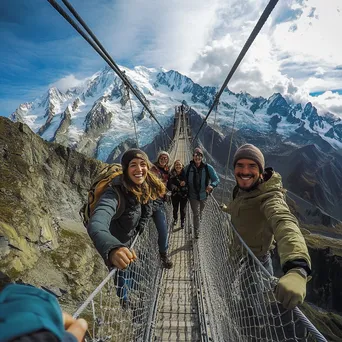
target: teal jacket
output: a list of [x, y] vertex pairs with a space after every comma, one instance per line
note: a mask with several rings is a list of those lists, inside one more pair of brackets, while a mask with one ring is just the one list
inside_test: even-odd
[[40, 331], [47, 331], [51, 333], [61, 341], [76, 341], [76, 338], [70, 334], [65, 332], [61, 310], [57, 299], [51, 294], [43, 290], [27, 285], [9, 284], [0, 294], [0, 341], [8, 341]]
[[218, 185], [220, 181], [214, 168], [209, 164], [201, 163], [198, 168], [193, 161], [190, 161], [190, 164], [185, 167], [185, 173], [187, 181], [188, 189], [188, 195], [189, 199], [194, 199], [202, 201], [206, 199], [208, 195], [206, 191], [206, 186], [211, 185], [214, 189]]

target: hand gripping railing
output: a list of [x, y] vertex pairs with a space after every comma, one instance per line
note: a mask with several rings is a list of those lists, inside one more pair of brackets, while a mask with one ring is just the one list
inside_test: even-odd
[[226, 215], [221, 210], [214, 197], [209, 196], [202, 218], [198, 243], [201, 270], [208, 307], [211, 332], [215, 341], [304, 341], [308, 339], [318, 341], [326, 341], [322, 334], [317, 330], [298, 308], [291, 310], [285, 310], [276, 300], [274, 294], [274, 288], [277, 282], [277, 278], [271, 276], [259, 260], [254, 255], [241, 238]]
[[139, 341], [144, 341], [148, 339], [152, 325], [151, 320], [158, 290], [158, 286], [161, 274], [160, 260], [157, 245], [157, 231], [152, 223], [140, 236], [135, 238], [130, 248], [135, 250], [138, 259], [123, 271], [118, 271], [116, 268], [111, 270], [104, 280], [101, 283], [91, 294], [73, 315], [75, 318], [82, 317], [86, 319], [89, 325], [87, 341], [116, 341], [120, 342]]

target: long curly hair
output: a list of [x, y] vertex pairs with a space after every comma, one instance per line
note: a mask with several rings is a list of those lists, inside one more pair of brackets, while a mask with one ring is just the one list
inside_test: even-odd
[[162, 181], [152, 172], [150, 171], [151, 167], [151, 164], [149, 160], [146, 160], [148, 169], [146, 178], [144, 182], [140, 185], [135, 184], [128, 176], [127, 168], [123, 173], [123, 184], [126, 189], [134, 195], [139, 203], [146, 204], [150, 200], [156, 200], [156, 199], [164, 196], [166, 192], [166, 187]]

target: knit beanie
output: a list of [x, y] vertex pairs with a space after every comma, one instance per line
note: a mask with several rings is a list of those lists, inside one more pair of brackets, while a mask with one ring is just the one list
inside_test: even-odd
[[203, 156], [204, 155], [202, 149], [198, 147], [197, 146], [194, 150], [193, 154], [198, 153], [199, 153]]
[[157, 156], [157, 161], [158, 163], [159, 159], [162, 155], [166, 155], [168, 158], [168, 162], [170, 160], [170, 156], [168, 152], [164, 151], [160, 151]]
[[254, 161], [259, 167], [260, 173], [264, 173], [265, 163], [264, 157], [263, 155], [259, 148], [251, 144], [245, 144], [241, 146], [240, 146], [236, 152], [234, 156], [233, 163], [234, 169], [236, 164], [240, 159], [249, 159]]
[[128, 169], [128, 166], [131, 160], [135, 159], [133, 158], [138, 158], [143, 160], [147, 162], [148, 166], [150, 163], [148, 157], [146, 154], [146, 153], [139, 149], [138, 149], [133, 148], [128, 150], [122, 155], [121, 159], [121, 163], [123, 171], [123, 172]]

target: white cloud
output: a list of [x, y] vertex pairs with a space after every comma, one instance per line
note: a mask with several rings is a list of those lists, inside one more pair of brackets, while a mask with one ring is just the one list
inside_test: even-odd
[[[230, 0], [226, 1], [188, 0], [153, 1], [131, 0], [122, 1], [106, 0], [98, 0], [90, 2], [75, 0], [75, 7], [118, 64], [132, 67], [138, 65], [178, 70], [203, 85], [212, 85], [221, 86], [262, 12], [269, 0]], [[228, 86], [234, 91], [247, 91], [254, 95], [267, 97], [278, 91], [294, 100], [310, 101], [309, 93], [315, 91], [325, 91], [341, 88], [342, 68], [336, 67], [342, 65], [342, 46], [339, 42], [339, 36], [342, 31], [342, 7], [339, 0], [329, 0], [329, 4], [322, 0], [281, 0], [276, 6]], [[46, 61], [63, 60], [63, 65], [78, 65], [76, 70], [58, 68], [61, 75], [70, 74], [55, 82], [56, 75], [53, 70], [46, 74], [47, 83], [52, 83], [62, 90], [80, 84], [78, 79], [98, 70], [103, 60], [71, 29], [57, 40], [42, 42], [33, 46], [27, 41], [20, 43], [20, 47], [25, 53], [36, 54], [39, 59]], [[330, 97], [321, 97], [317, 102], [328, 110], [332, 106], [339, 108]], [[67, 26], [62, 18], [58, 17], [59, 28]], [[51, 8], [46, 6], [46, 11], [51, 14]]]
[[153, 67], [164, 67], [168, 69], [174, 69], [187, 74], [196, 56], [196, 52], [202, 48], [210, 37], [215, 26], [216, 12], [219, 0], [208, 1], [204, 0], [193, 0], [183, 1], [179, 0], [167, 1], [143, 1], [129, 0], [114, 3], [106, 9], [106, 19], [102, 20], [101, 30], [105, 33], [105, 44], [113, 55], [120, 58], [120, 62], [127, 60], [133, 65], [141, 65]]
[[[239, 67], [228, 86], [233, 91], [247, 91], [256, 96], [260, 95], [266, 97], [277, 91], [293, 101], [304, 102], [311, 101], [318, 104], [322, 111], [329, 110], [342, 116], [339, 105], [329, 97], [312, 98], [309, 93], [316, 91], [322, 91], [341, 88], [342, 71], [337, 66], [342, 64], [342, 47], [339, 43], [339, 34], [342, 30], [341, 6], [337, 0], [331, 0], [328, 7], [322, 0], [288, 0], [279, 3], [266, 23]], [[222, 13], [218, 13], [216, 17], [223, 20], [218, 26], [214, 33], [200, 53], [190, 72], [190, 76], [202, 84], [221, 85], [231, 68], [237, 56], [265, 6], [266, 1], [230, 1], [226, 8], [221, 8]], [[227, 33], [223, 34], [222, 29]]]
[[[316, 106], [320, 111], [324, 112], [328, 110], [335, 114], [336, 114], [342, 118], [342, 95], [339, 94], [335, 92], [329, 91], [326, 92], [316, 97], [311, 97], [311, 101], [315, 107]], [[328, 102], [329, 106], [326, 106]]]
[[70, 88], [76, 87], [81, 85], [83, 82], [83, 81], [78, 79], [72, 74], [69, 75], [64, 77], [52, 84], [48, 87], [53, 87], [51, 86], [57, 87], [60, 91], [64, 92]]

